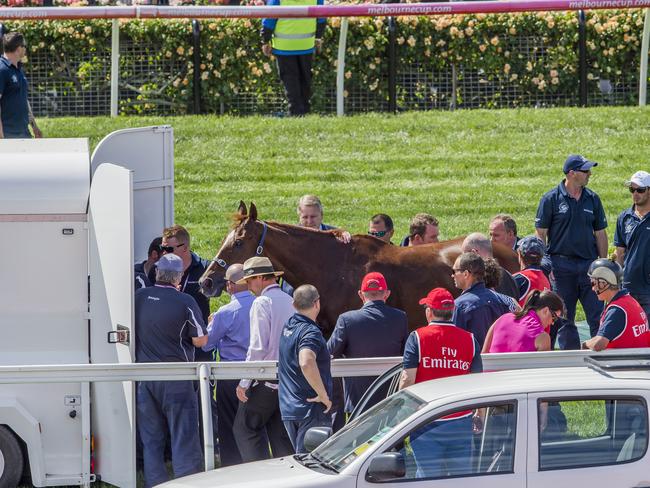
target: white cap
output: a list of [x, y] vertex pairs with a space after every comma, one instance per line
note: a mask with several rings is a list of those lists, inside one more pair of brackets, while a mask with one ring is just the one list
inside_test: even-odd
[[650, 187], [650, 173], [643, 171], [638, 171], [632, 175], [631, 179], [627, 182], [627, 186], [634, 184], [640, 187]]

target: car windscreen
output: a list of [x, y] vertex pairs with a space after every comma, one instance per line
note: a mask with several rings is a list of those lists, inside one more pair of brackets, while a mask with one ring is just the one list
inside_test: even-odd
[[412, 394], [405, 391], [401, 391], [382, 401], [348, 424], [341, 430], [322, 444], [310, 454], [313, 458], [329, 465], [339, 471], [350, 463], [372, 445], [382, 439], [397, 425], [426, 405], [426, 402]]

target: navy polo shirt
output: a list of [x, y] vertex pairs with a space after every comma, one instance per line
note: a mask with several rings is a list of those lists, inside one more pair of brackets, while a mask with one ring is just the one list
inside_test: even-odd
[[288, 319], [283, 328], [279, 344], [279, 359], [278, 366], [279, 388], [279, 401], [282, 420], [303, 420], [310, 417], [312, 408], [325, 408], [322, 404], [307, 402], [307, 398], [313, 398], [317, 395], [304, 376], [299, 363], [299, 351], [307, 348], [316, 354], [316, 363], [322, 380], [329, 397], [332, 397], [332, 381], [330, 365], [330, 355], [328, 351], [326, 342], [319, 327], [313, 320], [299, 313], [296, 313]]
[[194, 362], [196, 349], [192, 342], [192, 338], [206, 335], [207, 331], [198, 306], [195, 300], [187, 294], [179, 292], [175, 287], [157, 285], [153, 287], [140, 288], [135, 294], [135, 326], [136, 348], [136, 362]]
[[607, 224], [605, 213], [600, 199], [596, 193], [587, 188], [583, 188], [579, 201], [569, 197], [563, 180], [559, 185], [542, 196], [539, 204], [535, 221], [535, 228], [548, 229], [548, 254], [552, 255], [556, 254], [590, 260], [596, 259], [598, 255], [595, 237], [593, 233], [606, 228]]
[[475, 284], [461, 294], [455, 301], [456, 305], [452, 319], [452, 322], [457, 326], [467, 331], [472, 333], [482, 348], [487, 332], [496, 319], [506, 313], [515, 311], [518, 305], [513, 298], [503, 295], [485, 287], [483, 281]]
[[641, 219], [635, 214], [634, 205], [621, 213], [618, 217], [614, 237], [614, 246], [625, 248], [623, 287], [634, 294], [650, 295], [650, 212]]
[[[201, 277], [209, 265], [208, 261], [202, 258], [193, 252], [191, 252], [191, 264], [185, 271], [180, 284], [180, 291], [193, 297], [197, 304], [200, 310], [200, 314], [204, 323], [208, 323], [210, 312], [210, 307], [209, 298], [202, 293], [199, 283]], [[214, 361], [214, 356], [213, 352], [206, 352], [198, 349], [196, 359], [198, 361]], [[152, 273], [155, 280], [155, 268]]]
[[24, 136], [28, 131], [29, 120], [28, 99], [28, 82], [22, 70], [20, 62], [18, 67], [14, 66], [6, 57], [0, 56], [0, 101], [1, 119], [3, 130], [5, 136]]

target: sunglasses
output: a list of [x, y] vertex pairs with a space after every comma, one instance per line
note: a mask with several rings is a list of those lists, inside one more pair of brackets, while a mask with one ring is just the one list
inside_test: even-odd
[[591, 170], [582, 170], [578, 169], [573, 171], [584, 173], [586, 174], [591, 173]]
[[637, 193], [642, 194], [646, 192], [648, 188], [647, 187], [643, 187], [635, 188], [629, 187], [629, 192], [632, 194]]
[[460, 269], [454, 268], [452, 268], [453, 274], [462, 272], [467, 271], [467, 270]]
[[551, 316], [553, 320], [553, 322], [557, 321], [561, 316], [561, 315], [554, 311], [551, 311]]
[[382, 230], [384, 231], [368, 231], [368, 235], [371, 235], [379, 238], [384, 236], [386, 235], [388, 231], [386, 230]]
[[182, 243], [175, 246], [161, 246], [160, 249], [164, 252], [169, 253], [173, 253], [175, 249], [179, 248], [186, 245], [186, 243]]

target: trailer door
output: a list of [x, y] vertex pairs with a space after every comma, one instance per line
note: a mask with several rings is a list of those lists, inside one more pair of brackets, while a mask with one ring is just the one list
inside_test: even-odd
[[[95, 172], [91, 182], [89, 217], [90, 311], [90, 362], [107, 364], [131, 363], [135, 339], [133, 332], [133, 310], [134, 282], [132, 277], [133, 247], [132, 233], [133, 225], [132, 172], [124, 168], [111, 164], [102, 164]], [[92, 384], [91, 393], [92, 415], [92, 431], [95, 442], [95, 472], [103, 481], [119, 487], [135, 488], [135, 429], [133, 384], [129, 382], [98, 382]], [[130, 334], [128, 343], [125, 332]]]
[[148, 247], [152, 239], [161, 235], [163, 229], [174, 224], [174, 195], [173, 130], [171, 126], [154, 126], [149, 127], [125, 129], [116, 131], [105, 137], [94, 150], [91, 160], [93, 174], [102, 163], [113, 163], [134, 171], [133, 180], [134, 198], [134, 258], [137, 263], [146, 259]]

